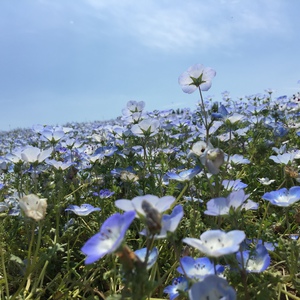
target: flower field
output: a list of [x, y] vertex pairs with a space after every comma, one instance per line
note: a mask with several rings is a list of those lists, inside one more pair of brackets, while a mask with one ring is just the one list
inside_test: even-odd
[[299, 235], [300, 213], [300, 93], [275, 98], [272, 90], [235, 100], [226, 92], [217, 100], [204, 95], [210, 89], [216, 72], [198, 63], [181, 74], [178, 81], [183, 91], [189, 94], [198, 93], [199, 102], [195, 106], [195, 110], [183, 109], [147, 112], [145, 102], [129, 101], [117, 119], [104, 122], [70, 123], [63, 126], [33, 125], [31, 129], [19, 129], [1, 133], [0, 166], [0, 299], [105, 299], [109, 300], [126, 299], [140, 300], [147, 299], [300, 299], [300, 242]]

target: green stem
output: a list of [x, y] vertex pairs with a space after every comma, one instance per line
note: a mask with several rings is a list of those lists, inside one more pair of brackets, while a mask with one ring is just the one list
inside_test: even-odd
[[0, 248], [1, 261], [3, 272], [4, 280], [5, 284], [6, 296], [8, 300], [9, 298], [9, 288], [6, 270], [5, 264], [4, 255], [2, 248], [2, 245]]
[[198, 88], [200, 96], [201, 104], [201, 111], [203, 115], [204, 119], [204, 124], [206, 131], [206, 143], [208, 143], [209, 139], [209, 131], [208, 120], [207, 113], [205, 107], [204, 101], [201, 89], [200, 90], [200, 85]]
[[270, 202], [268, 202], [267, 207], [266, 206], [265, 210], [261, 224], [261, 226], [259, 226], [259, 232], [258, 230], [257, 240], [258, 240], [260, 239], [263, 228], [263, 224], [267, 216], [267, 214], [270, 204]]

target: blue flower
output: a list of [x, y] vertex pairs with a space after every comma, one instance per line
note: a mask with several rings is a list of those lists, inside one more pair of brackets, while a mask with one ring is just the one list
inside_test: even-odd
[[[177, 271], [181, 274], [185, 275], [189, 278], [199, 281], [203, 280], [207, 275], [210, 275], [215, 274], [215, 270], [214, 265], [209, 258], [205, 257], [203, 257], [195, 259], [191, 257], [187, 256], [184, 257], [180, 259], [180, 264], [181, 266], [177, 268]], [[216, 269], [217, 273], [221, 273], [224, 271], [224, 267], [220, 265], [216, 265]]]
[[200, 166], [196, 166], [195, 168], [180, 172], [181, 173], [177, 174], [173, 172], [167, 172], [167, 174], [166, 174], [169, 178], [170, 179], [176, 180], [181, 182], [188, 181], [189, 181], [195, 176], [199, 173], [200, 173], [201, 169]]
[[237, 190], [246, 188], [248, 185], [242, 182], [241, 179], [236, 179], [238, 180], [223, 180], [222, 183], [223, 187], [227, 190]]
[[188, 282], [186, 278], [184, 277], [177, 277], [172, 280], [172, 285], [167, 286], [164, 290], [163, 292], [169, 294], [170, 300], [173, 300], [179, 296], [179, 291], [180, 291], [184, 292], [188, 290]]
[[219, 230], [209, 230], [201, 234], [200, 239], [192, 238], [185, 238], [181, 241], [199, 250], [203, 253], [209, 257], [219, 257], [225, 255], [234, 253], [238, 251], [240, 247], [241, 242], [245, 239], [245, 235], [244, 231], [237, 230], [233, 230], [227, 233], [223, 231]]
[[239, 208], [247, 210], [250, 209], [257, 209], [259, 205], [251, 200], [249, 200], [245, 203], [249, 196], [249, 194], [245, 195], [245, 193], [243, 189], [239, 189], [241, 190], [231, 192], [228, 196], [227, 198], [222, 197], [210, 199], [207, 203], [207, 209], [204, 213], [207, 215], [217, 216], [224, 215], [228, 215], [230, 211], [231, 208], [235, 209], [235, 210]]
[[247, 272], [254, 273], [258, 273], [262, 272], [267, 269], [270, 264], [270, 256], [265, 246], [261, 244], [257, 244], [256, 248], [253, 250], [246, 250], [241, 253], [240, 252], [236, 253], [236, 257], [240, 265], [243, 265]]
[[295, 186], [289, 189], [289, 191], [285, 188], [280, 189], [276, 191], [273, 191], [265, 193], [262, 197], [262, 199], [269, 201], [274, 205], [280, 206], [283, 207], [287, 207], [291, 205], [300, 200], [300, 186]]
[[208, 275], [203, 281], [194, 283], [189, 292], [189, 300], [206, 300], [208, 299], [213, 300], [221, 299], [232, 300], [236, 300], [236, 292], [228, 283], [225, 279], [221, 278], [216, 275]]
[[71, 211], [77, 215], [82, 216], [86, 216], [90, 214], [90, 213], [95, 211], [99, 211], [101, 210], [100, 208], [96, 208], [89, 204], [82, 204], [80, 207], [76, 205], [70, 205], [64, 210], [67, 211]]
[[[147, 265], [147, 269], [149, 269], [153, 266], [156, 261], [158, 257], [158, 250], [155, 246], [150, 252], [149, 256], [148, 257]], [[143, 248], [135, 251], [134, 252], [142, 262], [144, 262], [147, 254], [147, 248]]]
[[120, 247], [123, 240], [126, 232], [135, 217], [135, 211], [129, 211], [121, 215], [120, 213], [116, 213], [110, 217], [105, 221], [101, 227], [100, 232], [91, 237], [84, 245], [80, 250], [87, 256], [85, 260], [85, 264], [90, 264], [100, 259], [107, 254], [113, 253]]
[[98, 196], [102, 199], [106, 199], [110, 197], [116, 193], [114, 192], [113, 192], [108, 189], [103, 189], [98, 192], [100, 193], [94, 192], [93, 191], [93, 196]]
[[293, 161], [295, 157], [296, 153], [282, 153], [284, 154], [279, 154], [275, 156], [273, 155], [269, 157], [272, 160], [276, 163], [287, 165], [289, 162], [293, 162]]

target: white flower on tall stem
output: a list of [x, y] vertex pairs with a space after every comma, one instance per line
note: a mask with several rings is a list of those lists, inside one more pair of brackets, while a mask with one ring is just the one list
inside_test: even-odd
[[190, 94], [192, 93], [199, 88], [203, 91], [208, 91], [210, 88], [212, 83], [212, 79], [216, 76], [216, 71], [209, 67], [204, 67], [204, 65], [200, 64], [195, 64], [189, 68], [179, 76], [178, 82], [185, 93], [189, 93]]

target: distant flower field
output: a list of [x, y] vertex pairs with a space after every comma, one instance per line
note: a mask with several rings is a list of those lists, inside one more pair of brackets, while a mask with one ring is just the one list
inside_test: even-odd
[[222, 102], [203, 97], [203, 93], [210, 89], [217, 72], [198, 63], [181, 74], [178, 81], [184, 93], [200, 93], [195, 110], [185, 109], [146, 112], [145, 102], [129, 101], [117, 119], [104, 122], [70, 123], [63, 126], [33, 125], [31, 129], [19, 129], [1, 133], [0, 166], [0, 299], [131, 299], [135, 300], [152, 299], [300, 299], [300, 92], [290, 96], [275, 98], [272, 90], [236, 100], [231, 99], [229, 93], [224, 92]]

